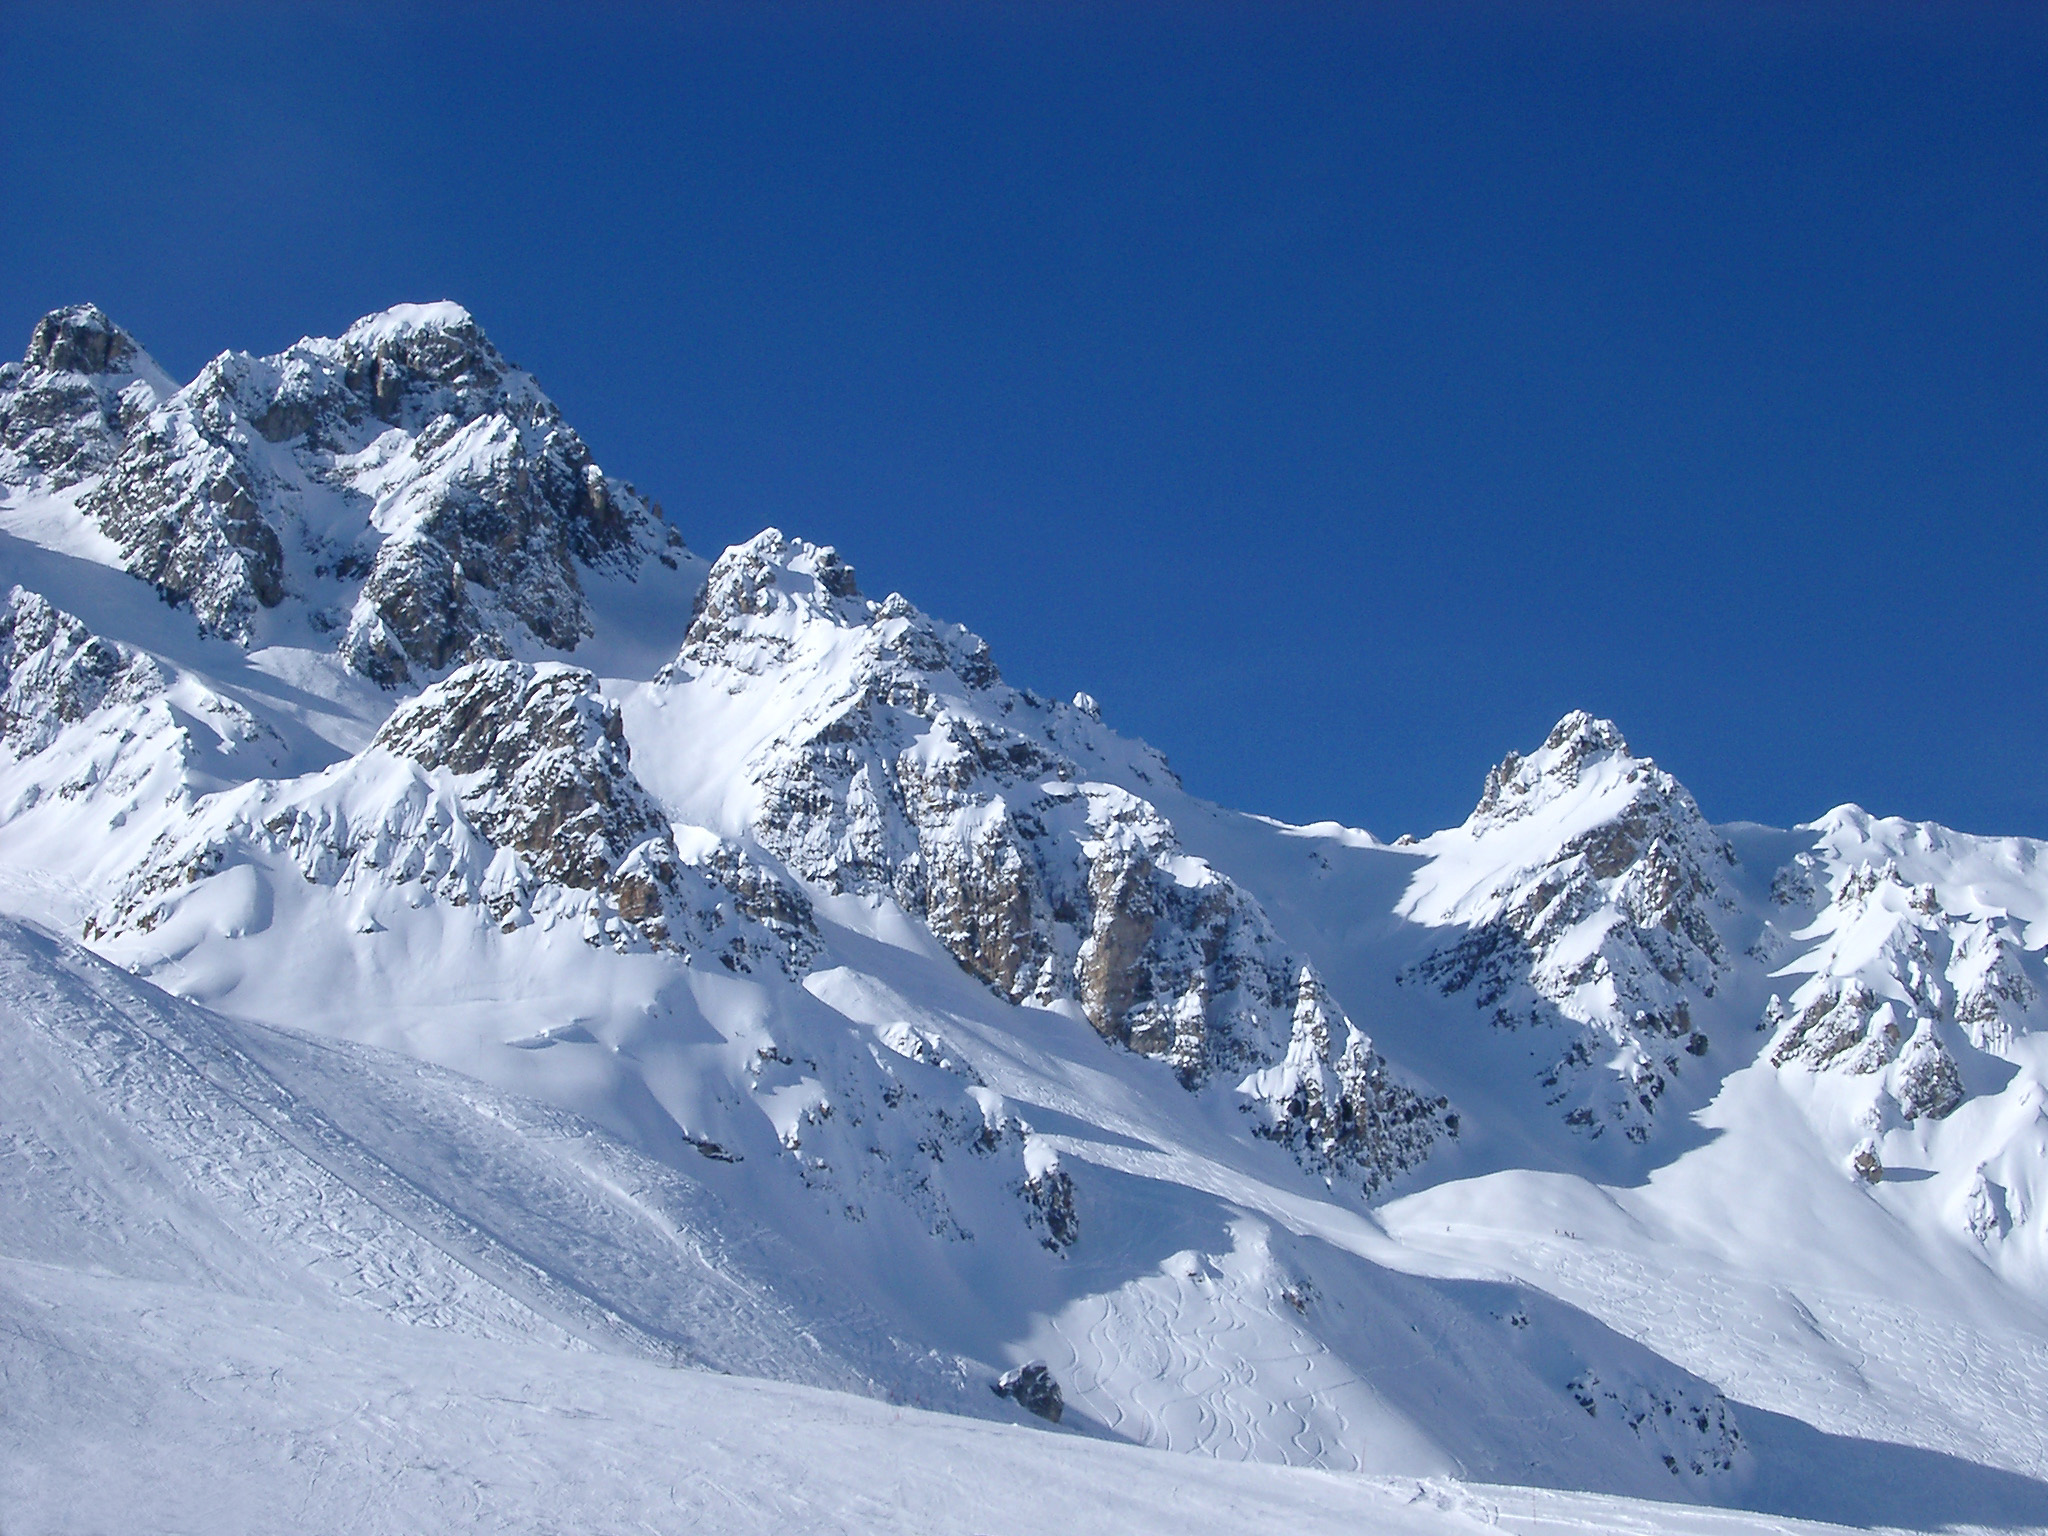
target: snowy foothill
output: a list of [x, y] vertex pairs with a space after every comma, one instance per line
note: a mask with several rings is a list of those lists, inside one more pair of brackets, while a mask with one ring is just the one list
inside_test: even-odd
[[1720, 825], [1613, 724], [1578, 713], [1475, 780], [1463, 825], [1394, 844], [1331, 821], [1297, 827], [1211, 805], [1084, 694], [1056, 701], [1006, 679], [983, 641], [894, 594], [870, 595], [836, 549], [772, 530], [705, 561], [636, 490], [607, 478], [556, 408], [457, 305], [407, 305], [265, 359], [229, 352], [181, 388], [89, 305], [54, 313], [0, 380], [0, 1296], [8, 1330], [0, 1530], [394, 1528], [1035, 1530], [1058, 1520], [1120, 1528], [1792, 1530], [1803, 1520], [1912, 1529], [2048, 1527], [2048, 1060], [2042, 1042], [2048, 846], [1837, 810], [1795, 829]]

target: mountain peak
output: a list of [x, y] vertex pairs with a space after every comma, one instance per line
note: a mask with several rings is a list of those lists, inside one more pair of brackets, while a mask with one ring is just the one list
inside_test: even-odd
[[59, 491], [105, 471], [116, 457], [131, 426], [175, 386], [126, 331], [97, 306], [87, 303], [55, 309], [36, 323], [22, 361], [0, 364], [0, 481], [42, 491]]
[[847, 641], [869, 680], [902, 667], [922, 676], [951, 671], [969, 691], [993, 688], [1002, 681], [983, 640], [961, 626], [936, 622], [897, 592], [877, 602], [861, 597], [854, 569], [833, 548], [786, 537], [772, 527], [724, 552], [713, 565], [697, 600], [695, 616], [678, 659], [696, 666], [721, 666], [754, 673], [781, 668], [801, 653], [806, 671], [837, 668]]
[[467, 309], [449, 300], [422, 304], [400, 304], [358, 319], [335, 342], [345, 358], [401, 358], [417, 369], [459, 360], [488, 367], [494, 375], [512, 367]]
[[1618, 726], [1584, 711], [1571, 711], [1554, 726], [1538, 750], [1526, 756], [1512, 751], [1490, 772], [1472, 819], [1512, 820], [1578, 786], [1590, 765], [1611, 761], [1631, 766], [1650, 766], [1647, 760], [1634, 759]]
[[[192, 610], [204, 629], [251, 646], [306, 625], [334, 642], [348, 668], [386, 686], [419, 681], [466, 661], [534, 647], [567, 653], [597, 632], [585, 585], [592, 579], [631, 586], [654, 562], [686, 586], [681, 539], [631, 486], [605, 476], [582, 441], [531, 377], [509, 363], [460, 304], [401, 304], [359, 320], [338, 338], [307, 338], [271, 358], [224, 352], [184, 388], [173, 387], [130, 337], [91, 304], [55, 311], [37, 326], [26, 364], [0, 367], [0, 455], [38, 495], [88, 482], [68, 509], [113, 542], [121, 566]], [[290, 599], [298, 606], [276, 622], [262, 616]]]
[[[1084, 691], [1065, 702], [1004, 682], [983, 640], [857, 572], [837, 550], [769, 528], [705, 563], [631, 486], [607, 477], [559, 410], [457, 304], [400, 305], [263, 357], [227, 350], [180, 388], [93, 305], [56, 311], [0, 379], [0, 951], [0, 1322], [59, 1364], [14, 1420], [117, 1439], [136, 1394], [104, 1391], [107, 1360], [220, 1382], [211, 1277], [227, 1277], [252, 1415], [285, 1428], [269, 1309], [347, 1370], [304, 1399], [314, 1435], [364, 1382], [337, 1317], [398, 1341], [370, 1365], [401, 1385], [431, 1355], [473, 1374], [501, 1339], [620, 1354], [585, 1397], [704, 1365], [844, 1383], [898, 1403], [1012, 1417], [1034, 1367], [1088, 1436], [1421, 1478], [1457, 1471], [1730, 1505], [1760, 1489], [1769, 1514], [1827, 1512], [1815, 1485], [1887, 1470], [1930, 1490], [1905, 1523], [2037, 1513], [2048, 1346], [2033, 1307], [2048, 1275], [2048, 842], [1978, 839], [1841, 806], [1810, 827], [1714, 829], [1685, 789], [1596, 714], [1574, 710], [1498, 762], [1464, 824], [1394, 849], [1329, 821], [1294, 828], [1201, 801]], [[13, 925], [64, 927], [183, 1002]], [[545, 1360], [511, 1361], [481, 1444]], [[175, 1302], [184, 1314], [133, 1342], [114, 1327]], [[1760, 1406], [1742, 1431], [1705, 1370]], [[393, 1332], [411, 1320], [454, 1342], [424, 1353]]]
[[1574, 710], [1562, 717], [1546, 738], [1542, 749], [1582, 759], [1596, 752], [1616, 752], [1626, 755], [1630, 749], [1615, 722], [1593, 716], [1585, 710]]
[[141, 353], [132, 337], [95, 304], [83, 303], [54, 310], [44, 316], [35, 327], [23, 362], [29, 367], [51, 372], [89, 375], [128, 372]]
[[503, 356], [466, 309], [451, 301], [423, 304], [402, 304], [358, 320], [335, 343], [353, 386], [365, 387], [373, 398], [375, 415], [389, 423], [419, 427], [450, 412], [464, 419], [504, 407], [508, 383], [515, 393], [538, 395], [536, 390], [518, 390], [517, 369]]
[[853, 568], [833, 548], [786, 536], [773, 526], [724, 551], [714, 563], [705, 583], [702, 612], [718, 617], [764, 614], [786, 606], [829, 607], [832, 599], [856, 599], [860, 596]]
[[1715, 921], [1731, 900], [1718, 882], [1734, 858], [1682, 785], [1648, 759], [1634, 757], [1614, 723], [1574, 710], [1527, 756], [1512, 752], [1490, 772], [1478, 807], [1463, 826], [1429, 841], [1440, 857], [1416, 874], [1399, 910], [1417, 923], [1464, 927], [1464, 935], [1421, 962], [1412, 973], [1448, 994], [1469, 993], [1504, 1028], [1556, 1028], [1556, 1058], [1543, 1069], [1544, 1084], [1573, 1127], [1594, 1138], [1613, 1125], [1631, 1142], [1646, 1139], [1655, 1104], [1682, 1069], [1681, 1054], [1703, 1055], [1709, 1044], [1692, 1020], [1692, 1000], [1711, 996], [1730, 958]]
[[443, 300], [426, 303], [402, 303], [360, 318], [350, 326], [341, 339], [370, 345], [382, 339], [406, 337], [423, 331], [452, 332], [467, 330], [482, 334], [472, 314], [463, 306], [452, 301]]

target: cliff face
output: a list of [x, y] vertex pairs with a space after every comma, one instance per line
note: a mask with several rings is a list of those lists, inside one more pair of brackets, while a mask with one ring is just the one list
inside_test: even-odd
[[405, 305], [360, 321], [337, 339], [307, 339], [270, 358], [224, 352], [185, 387], [175, 389], [126, 334], [90, 305], [54, 313], [38, 325], [24, 363], [0, 375], [0, 442], [24, 486], [73, 492], [78, 509], [114, 544], [125, 567], [192, 611], [209, 631], [252, 645], [278, 629], [263, 616], [289, 603], [364, 676], [390, 686], [430, 677], [462, 662], [533, 648], [569, 653], [594, 630], [583, 587], [592, 572], [630, 578], [649, 562], [676, 569], [686, 556], [680, 538], [632, 488], [607, 478], [555, 406], [456, 305]]
[[746, 789], [745, 829], [802, 880], [832, 893], [891, 900], [920, 921], [961, 966], [1006, 1000], [1041, 1008], [1074, 1007], [1105, 1039], [1167, 1062], [1191, 1089], [1220, 1077], [1237, 1082], [1260, 1127], [1317, 1163], [1357, 1174], [1369, 1191], [1413, 1165], [1456, 1123], [1445, 1100], [1406, 1085], [1340, 1013], [1326, 1019], [1314, 969], [1282, 945], [1256, 900], [1181, 845], [1167, 817], [1109, 775], [1173, 782], [1163, 759], [1124, 744], [1114, 769], [1095, 748], [1099, 725], [1090, 707], [1051, 702], [1004, 685], [983, 641], [961, 628], [935, 623], [899, 596], [869, 602], [836, 552], [768, 532], [715, 562], [680, 657], [654, 685], [661, 708], [772, 721], [736, 770]]

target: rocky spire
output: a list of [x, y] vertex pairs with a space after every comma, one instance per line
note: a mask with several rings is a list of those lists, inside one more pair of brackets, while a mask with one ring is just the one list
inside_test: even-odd
[[1559, 721], [1534, 753], [1511, 753], [1489, 774], [1482, 797], [1465, 825], [1426, 844], [1442, 856], [1417, 877], [1400, 908], [1411, 920], [1464, 931], [1406, 974], [1409, 981], [1472, 997], [1500, 1027], [1544, 1026], [1559, 1033], [1555, 1064], [1544, 1069], [1543, 1086], [1571, 1123], [1594, 1137], [1617, 1125], [1632, 1139], [1642, 1140], [1670, 1080], [1711, 1044], [1694, 1023], [1693, 1004], [1713, 995], [1730, 958], [1716, 920], [1733, 902], [1720, 883], [1734, 856], [1683, 786], [1649, 759], [1635, 757], [1615, 724], [1576, 710]]
[[0, 366], [0, 479], [59, 491], [107, 470], [132, 426], [156, 403], [167, 380], [127, 333], [96, 305], [80, 304], [53, 311], [36, 323], [22, 363]]
[[33, 329], [23, 366], [44, 372], [86, 375], [132, 373], [140, 352], [132, 338], [95, 304], [68, 306], [45, 315]]

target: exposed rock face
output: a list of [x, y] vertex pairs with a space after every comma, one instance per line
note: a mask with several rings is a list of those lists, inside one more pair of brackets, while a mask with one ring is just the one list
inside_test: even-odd
[[480, 610], [469, 588], [467, 570], [445, 546], [429, 538], [408, 537], [391, 540], [381, 547], [361, 590], [342, 642], [343, 652], [354, 669], [388, 686], [410, 681], [414, 666], [433, 672], [468, 658], [504, 656], [505, 643]]
[[508, 932], [536, 922], [576, 921], [590, 944], [702, 952], [741, 972], [765, 959], [798, 973], [817, 947], [815, 924], [806, 899], [733, 846], [717, 845], [695, 865], [679, 856], [668, 825], [632, 773], [616, 705], [602, 697], [591, 674], [559, 664], [484, 662], [461, 669], [391, 715], [368, 754], [286, 785], [259, 782], [242, 793], [217, 797], [187, 834], [165, 839], [95, 926], [99, 935], [150, 930], [166, 919], [187, 888], [237, 863], [284, 860], [309, 882], [344, 887], [412, 884], [454, 907], [478, 906]]
[[1923, 1020], [1901, 1050], [1892, 1088], [1906, 1119], [1944, 1118], [1961, 1105], [1966, 1094], [1957, 1065], [1939, 1040], [1933, 1020]]
[[2015, 889], [2000, 882], [2029, 879], [2039, 849], [2021, 840], [1972, 839], [1924, 824], [1877, 820], [1854, 807], [1841, 807], [1808, 829], [1814, 842], [1775, 873], [1770, 887], [1776, 912], [1766, 927], [1775, 937], [1767, 954], [1776, 976], [1806, 976], [1786, 998], [1773, 994], [1758, 1027], [1770, 1034], [1770, 1064], [1803, 1078], [1830, 1105], [1829, 1120], [1865, 1133], [1848, 1159], [1853, 1172], [1872, 1183], [1883, 1177], [1884, 1136], [1954, 1114], [1971, 1092], [1964, 1065], [1975, 1055], [2014, 1057], [2017, 1039], [2036, 1027], [2040, 989], [2029, 975], [2025, 923], [2002, 905]]
[[148, 657], [91, 634], [79, 619], [54, 607], [40, 595], [15, 586], [0, 605], [0, 742], [18, 758], [44, 750], [65, 726], [78, 723], [108, 703], [135, 703], [163, 692], [163, 671]]
[[1368, 1198], [1395, 1174], [1420, 1163], [1439, 1134], [1457, 1135], [1460, 1120], [1443, 1096], [1427, 1096], [1397, 1079], [1366, 1037], [1337, 1008], [1312, 970], [1304, 968], [1299, 978], [1292, 1030], [1285, 1060], [1250, 1077], [1242, 1088], [1251, 1097], [1247, 1110], [1262, 1110], [1258, 1132], [1291, 1147], [1306, 1167], [1336, 1177], [1358, 1178]]
[[790, 661], [800, 643], [823, 639], [856, 648], [843, 681], [753, 768], [761, 796], [753, 830], [794, 872], [835, 892], [886, 892], [921, 919], [966, 968], [1013, 1001], [1077, 1001], [1098, 1031], [1144, 1053], [1167, 1057], [1192, 1081], [1238, 1055], [1231, 1012], [1285, 1007], [1293, 979], [1257, 906], [1220, 876], [1180, 851], [1169, 824], [1147, 803], [1115, 785], [1084, 781], [1081, 767], [1049, 738], [1046, 706], [1019, 708], [1021, 697], [979, 698], [1000, 683], [982, 642], [962, 630], [939, 628], [899, 597], [865, 604], [837, 554], [770, 533], [728, 552], [714, 566], [680, 661], [692, 670], [758, 676]]
[[1588, 1416], [1616, 1418], [1651, 1448], [1668, 1471], [1678, 1477], [1703, 1478], [1733, 1472], [1749, 1455], [1732, 1407], [1720, 1393], [1702, 1394], [1637, 1382], [1608, 1382], [1589, 1368], [1568, 1382], [1567, 1389]]
[[157, 404], [160, 372], [128, 335], [94, 305], [80, 305], [52, 312], [37, 323], [22, 363], [0, 366], [0, 465], [7, 479], [61, 491], [110, 467], [127, 433]]
[[234, 453], [235, 422], [215, 401], [199, 400], [183, 404], [177, 396], [132, 428], [106, 477], [82, 496], [80, 505], [119, 546], [125, 566], [171, 599], [189, 604], [208, 629], [245, 642], [252, 639], [256, 608], [277, 606], [284, 596], [284, 553], [275, 527], [266, 519], [258, 498], [264, 489], [259, 468]]
[[1028, 1223], [1041, 1233], [1041, 1245], [1053, 1253], [1063, 1253], [1079, 1241], [1081, 1232], [1073, 1178], [1061, 1167], [1058, 1157], [1040, 1142], [1027, 1139], [1025, 1151], [1026, 1177], [1020, 1191], [1026, 1206]]
[[[682, 942], [692, 929], [673, 925], [705, 909], [703, 885], [714, 885], [740, 915], [772, 934], [787, 965], [799, 969], [817, 945], [814, 921], [806, 898], [734, 847], [721, 844], [687, 873], [663, 815], [633, 774], [617, 704], [602, 697], [592, 674], [563, 665], [481, 662], [468, 665], [392, 713], [373, 745], [458, 778], [464, 812], [476, 830], [497, 847], [515, 851], [540, 882], [604, 895], [621, 922], [661, 948]], [[735, 936], [722, 953], [728, 966], [750, 969], [744, 936]]]
[[1061, 1169], [1055, 1168], [1027, 1177], [1022, 1189], [1033, 1225], [1043, 1229], [1042, 1245], [1051, 1251], [1062, 1252], [1079, 1240], [1080, 1230], [1074, 1202], [1073, 1180]]
[[86, 376], [131, 373], [139, 352], [129, 335], [119, 329], [104, 312], [89, 303], [56, 311], [44, 317], [33, 330], [24, 366], [48, 373]]
[[497, 845], [518, 851], [541, 878], [585, 890], [607, 885], [635, 848], [668, 834], [665, 821], [632, 774], [618, 707], [599, 693], [592, 675], [566, 666], [484, 662], [465, 667], [392, 714], [372, 744], [431, 768], [445, 768], [463, 781], [463, 805], [476, 829]]
[[[185, 806], [227, 784], [276, 767], [284, 750], [281, 739], [240, 703], [144, 652], [95, 635], [78, 619], [37, 594], [16, 586], [0, 599], [0, 764], [10, 759], [23, 765], [0, 801], [0, 825], [43, 812], [83, 817], [97, 838], [116, 831], [138, 810]], [[70, 813], [54, 812], [61, 802], [74, 802]]]
[[[1076, 1007], [1104, 1037], [1170, 1063], [1191, 1088], [1229, 1072], [1264, 1106], [1268, 1126], [1291, 1144], [1364, 1172], [1368, 1189], [1415, 1161], [1443, 1125], [1443, 1106], [1397, 1086], [1362, 1038], [1296, 1037], [1294, 1022], [1303, 964], [1286, 952], [1256, 900], [1180, 845], [1171, 825], [1149, 800], [1090, 769], [1091, 743], [1114, 742], [1088, 712], [1007, 688], [977, 636], [929, 620], [899, 596], [869, 603], [837, 554], [770, 531], [716, 561], [683, 650], [665, 682], [738, 695], [764, 684], [801, 696], [800, 712], [744, 765], [756, 796], [748, 830], [797, 875], [831, 892], [890, 897], [923, 922], [963, 967], [1012, 1002]], [[1327, 1105], [1313, 1135], [1292, 1133], [1294, 1099], [1313, 1080]], [[1154, 753], [1128, 747], [1120, 776], [1139, 783], [1170, 773]]]
[[[1503, 993], [1526, 976], [1540, 995], [1557, 1006], [1608, 1007], [1645, 1032], [1682, 1038], [1691, 1032], [1683, 994], [1691, 989], [1709, 997], [1727, 956], [1711, 917], [1717, 904], [1714, 874], [1734, 861], [1682, 786], [1646, 759], [1632, 759], [1616, 726], [1580, 713], [1564, 717], [1531, 759], [1512, 754], [1490, 773], [1480, 802], [1467, 826], [1479, 837], [1496, 837], [1552, 807], [1599, 767], [1619, 779], [1594, 824], [1541, 851], [1541, 865], [1491, 892], [1499, 910], [1429, 970], [1436, 979]], [[1565, 937], [1589, 923], [1605, 926], [1603, 942], [1593, 954], [1565, 961]], [[1497, 962], [1519, 951], [1532, 961], [1526, 972]]]
[[25, 365], [0, 376], [0, 441], [53, 489], [90, 479], [77, 504], [117, 545], [125, 565], [220, 634], [250, 644], [262, 613], [293, 595], [306, 603], [357, 671], [390, 685], [532, 644], [568, 652], [592, 631], [579, 570], [631, 576], [646, 559], [675, 565], [684, 553], [679, 537], [631, 487], [609, 480], [533, 380], [504, 359], [464, 310], [446, 304], [405, 306], [365, 319], [335, 340], [306, 340], [271, 358], [225, 353], [177, 392], [113, 371], [147, 361], [98, 310], [58, 311], [39, 325]]
[[1897, 1057], [1902, 1036], [1895, 1007], [1889, 1002], [1881, 1003], [1868, 987], [1853, 978], [1838, 986], [1825, 988], [1807, 1004], [1772, 1047], [1772, 1064], [1780, 1066], [1796, 1061], [1813, 1070], [1834, 1068], [1860, 1076], [1880, 1071]]
[[[1713, 995], [1729, 958], [1715, 918], [1734, 907], [1716, 879], [1733, 865], [1733, 853], [1705, 821], [1689, 793], [1651, 761], [1633, 757], [1616, 727], [1578, 711], [1560, 721], [1535, 754], [1511, 755], [1489, 774], [1481, 801], [1464, 826], [1424, 844], [1436, 855], [1404, 898], [1400, 911], [1415, 921], [1464, 928], [1463, 935], [1419, 964], [1405, 979], [1450, 994], [1469, 993], [1500, 1028], [1560, 1028], [1566, 1045], [1543, 1081], [1569, 1122], [1595, 1137], [1614, 1125], [1641, 1141], [1670, 1077], [1682, 1071], [1682, 1054], [1703, 1055], [1710, 1043], [1693, 1025], [1692, 1003]], [[1614, 1062], [1610, 1076], [1594, 1065], [1596, 1054]]]
[[1880, 824], [1847, 807], [1818, 824], [1816, 847], [1797, 856], [1773, 881], [1774, 896], [1809, 947], [1783, 970], [1811, 973], [1786, 1005], [1774, 997], [1763, 1024], [1775, 1032], [1770, 1059], [1776, 1066], [1869, 1080], [1867, 1122], [1881, 1128], [1888, 1116], [1887, 1097], [1903, 1119], [1943, 1118], [1962, 1104], [1967, 1092], [1954, 1052], [2007, 1053], [2017, 1034], [2029, 1031], [2039, 992], [2024, 970], [2022, 932], [2006, 912], [1988, 907], [1976, 885], [1947, 890], [1932, 880], [1911, 880], [1894, 857], [1870, 858], [1876, 836], [1905, 824]]
[[993, 1386], [996, 1395], [1012, 1399], [1028, 1411], [1053, 1423], [1059, 1423], [1063, 1414], [1063, 1395], [1057, 1382], [1044, 1362], [1033, 1362], [1004, 1373]]
[[[816, 947], [816, 926], [804, 897], [731, 845], [719, 845], [695, 867], [685, 867], [659, 809], [633, 774], [617, 704], [603, 697], [592, 674], [562, 665], [480, 661], [461, 669], [391, 715], [373, 745], [457, 777], [464, 813], [493, 845], [516, 852], [539, 881], [606, 898], [617, 921], [660, 948], [700, 940], [712, 929], [721, 896], [749, 924], [766, 930], [786, 967], [799, 970]], [[721, 957], [730, 968], [747, 969], [764, 947], [741, 932], [727, 938]]]

